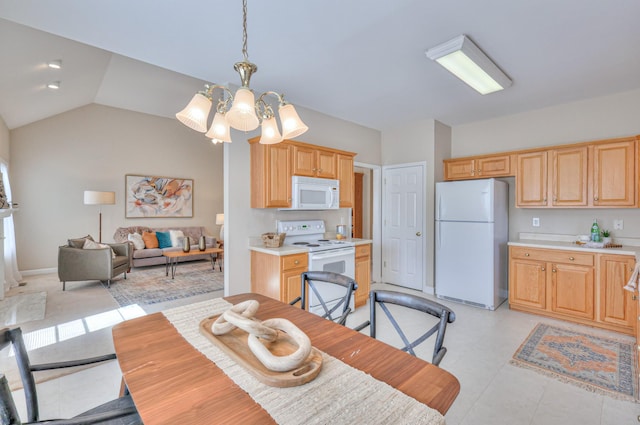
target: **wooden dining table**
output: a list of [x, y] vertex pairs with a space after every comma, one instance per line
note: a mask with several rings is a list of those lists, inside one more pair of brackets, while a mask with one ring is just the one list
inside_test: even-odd
[[[123, 322], [113, 327], [114, 344], [123, 378], [145, 425], [166, 424], [201, 424], [232, 423], [255, 424], [275, 423], [269, 414], [215, 364], [186, 341], [162, 313], [156, 313]], [[303, 310], [261, 295], [252, 293], [224, 297], [226, 301], [233, 304], [252, 299], [261, 303], [256, 317], [261, 320], [277, 317], [288, 319], [308, 335], [314, 347], [375, 378], [386, 383], [420, 402], [445, 414], [459, 393], [460, 385], [456, 377], [447, 371], [377, 340]]]

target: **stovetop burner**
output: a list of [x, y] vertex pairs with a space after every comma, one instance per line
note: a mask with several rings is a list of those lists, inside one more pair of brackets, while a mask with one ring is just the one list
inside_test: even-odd
[[329, 242], [329, 240], [327, 239], [319, 239], [318, 242]]
[[318, 247], [321, 245], [317, 244], [306, 244], [307, 247]]
[[309, 242], [299, 241], [301, 242], [295, 242], [291, 244], [293, 245], [309, 245]]

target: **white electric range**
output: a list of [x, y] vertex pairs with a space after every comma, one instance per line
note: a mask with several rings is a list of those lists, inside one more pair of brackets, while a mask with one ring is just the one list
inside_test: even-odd
[[[355, 279], [355, 244], [348, 240], [324, 239], [325, 225], [324, 220], [306, 220], [302, 221], [284, 220], [277, 220], [277, 233], [286, 233], [284, 244], [304, 248], [309, 251], [308, 266], [309, 271], [327, 271], [341, 274]], [[344, 296], [344, 290], [330, 284], [319, 285], [319, 290], [329, 309]], [[309, 310], [320, 315], [324, 312], [315, 294], [309, 293]], [[351, 301], [353, 310], [354, 297]]]

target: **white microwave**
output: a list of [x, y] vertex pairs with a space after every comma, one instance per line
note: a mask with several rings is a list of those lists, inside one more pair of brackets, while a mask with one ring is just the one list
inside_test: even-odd
[[339, 209], [339, 180], [296, 176], [292, 176], [292, 202], [290, 210], [316, 210]]

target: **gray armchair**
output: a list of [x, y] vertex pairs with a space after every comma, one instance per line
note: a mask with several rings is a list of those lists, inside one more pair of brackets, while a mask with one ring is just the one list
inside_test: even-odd
[[[122, 273], [124, 273], [124, 280], [131, 266], [131, 249], [129, 243], [115, 243], [113, 244], [106, 244], [111, 248], [91, 249], [85, 249], [72, 247], [68, 245], [59, 247], [58, 264], [58, 273], [59, 279], [63, 284], [63, 292], [66, 288], [66, 281], [76, 281], [95, 280], [106, 281], [108, 286], [110, 286], [111, 280]], [[112, 248], [116, 255], [114, 259], [112, 255]]]

